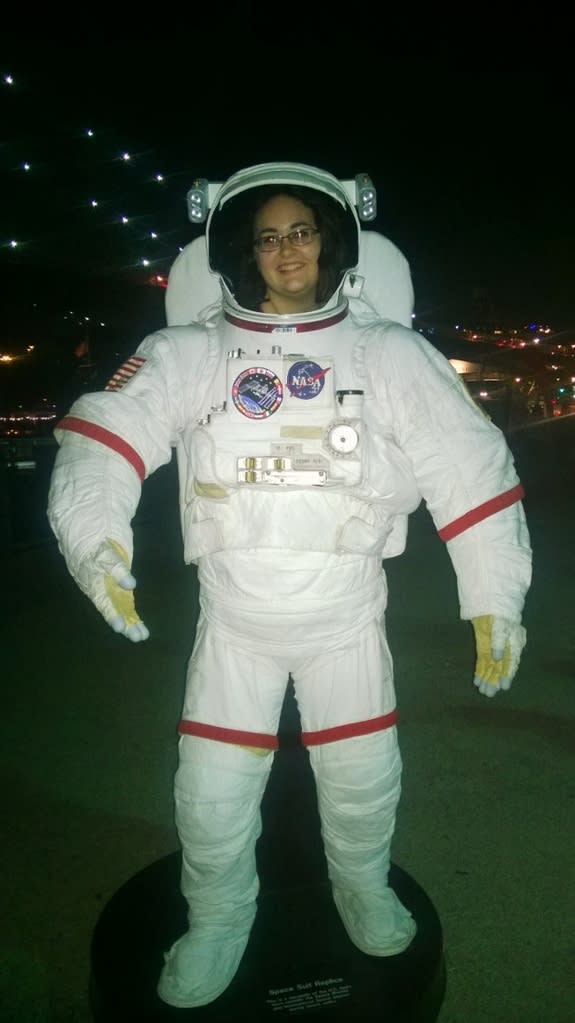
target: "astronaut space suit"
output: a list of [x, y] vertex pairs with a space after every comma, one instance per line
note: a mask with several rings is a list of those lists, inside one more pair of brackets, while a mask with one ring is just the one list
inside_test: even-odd
[[166, 328], [148, 336], [103, 392], [84, 394], [57, 427], [58, 451], [50, 488], [49, 518], [71, 574], [113, 627], [134, 640], [147, 638], [147, 628], [122, 600], [133, 593], [131, 520], [137, 507], [143, 480], [177, 453], [185, 562], [197, 565], [201, 609], [187, 675], [175, 788], [176, 820], [182, 848], [182, 890], [188, 902], [190, 930], [169, 950], [157, 990], [174, 1006], [206, 1005], [227, 987], [239, 966], [255, 916], [258, 885], [254, 848], [261, 829], [260, 806], [277, 744], [278, 723], [289, 675], [293, 679], [302, 729], [316, 784], [324, 847], [334, 900], [350, 939], [367, 955], [395, 955], [409, 946], [417, 926], [387, 883], [401, 771], [392, 663], [385, 632], [386, 580], [381, 561], [404, 550], [408, 515], [424, 500], [450, 556], [457, 579], [461, 618], [474, 621], [479, 654], [476, 683], [486, 695], [510, 685], [526, 638], [520, 617], [530, 581], [531, 555], [520, 482], [503, 435], [474, 404], [449, 362], [408, 325], [408, 300], [401, 314], [383, 320], [358, 299], [357, 271], [363, 233], [346, 189], [328, 173], [296, 164], [268, 164], [242, 171], [223, 185], [209, 216], [206, 234], [211, 273], [219, 273], [209, 234], [230, 197], [265, 183], [300, 183], [327, 193], [347, 211], [357, 241], [341, 285], [323, 308], [295, 316], [265, 314], [240, 308], [228, 277], [221, 279], [223, 299], [196, 323]]

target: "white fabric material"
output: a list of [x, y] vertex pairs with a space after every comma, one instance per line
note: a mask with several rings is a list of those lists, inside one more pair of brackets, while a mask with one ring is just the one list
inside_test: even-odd
[[[328, 550], [307, 491], [268, 493], [261, 491], [197, 494], [193, 442], [198, 420], [209, 415], [217, 395], [222, 349], [215, 327], [175, 326], [146, 337], [136, 353], [145, 361], [120, 391], [84, 395], [70, 413], [90, 425], [91, 438], [57, 428], [55, 435], [60, 444], [50, 488], [49, 519], [71, 572], [80, 581], [97, 547], [109, 536], [132, 554], [131, 521], [139, 499], [140, 481], [125, 446], [142, 460], [146, 476], [168, 462], [177, 448], [184, 541], [188, 545], [192, 527], [216, 533], [228, 508], [238, 522], [221, 547], [196, 555], [204, 615], [219, 629], [248, 627], [251, 644], [281, 642], [287, 629], [307, 643], [316, 629], [335, 663], [344, 622], [350, 638], [366, 626], [365, 615], [378, 619], [383, 593], [382, 555], [403, 550], [408, 512], [424, 497], [438, 530], [518, 484], [515, 464], [502, 436], [472, 402], [449, 363], [420, 335], [396, 323], [362, 324], [352, 319], [334, 338], [335, 373], [343, 366], [343, 380], [361, 380], [364, 393], [363, 415], [369, 430], [366, 471], [354, 499], [388, 513], [367, 523], [375, 534], [371, 550]], [[271, 756], [238, 761], [229, 745], [196, 739], [192, 747], [184, 743], [177, 778], [177, 818], [184, 856], [182, 888], [190, 904], [190, 932], [169, 956], [159, 991], [174, 1006], [205, 1005], [229, 984], [248, 939], [258, 890], [253, 849], [260, 829], [259, 808]], [[383, 734], [313, 749], [313, 758], [329, 870], [342, 920], [354, 943], [370, 954], [393, 954], [412, 938], [410, 916], [389, 892], [386, 872], [399, 788], [399, 756], [386, 748]], [[531, 571], [531, 550], [521, 502], [517, 502], [453, 538], [447, 546], [457, 579], [461, 618], [490, 614], [519, 624]], [[334, 509], [346, 529], [345, 491], [334, 489]], [[277, 715], [279, 679], [274, 674], [267, 712], [273, 700], [272, 728]], [[391, 671], [380, 688], [385, 702], [393, 693]], [[339, 721], [352, 710], [344, 700], [337, 709]], [[356, 665], [352, 683], [360, 692], [363, 680]], [[328, 661], [319, 673], [328, 693]], [[354, 749], [357, 755], [344, 771], [343, 760]], [[260, 550], [256, 525], [269, 544]], [[326, 343], [312, 333], [304, 342]], [[342, 762], [335, 759], [334, 746], [341, 746]], [[217, 690], [225, 708], [225, 685]]]
[[[366, 373], [373, 382], [377, 407], [384, 409], [396, 443], [411, 462], [419, 490], [438, 530], [518, 485], [519, 481], [512, 455], [502, 433], [476, 406], [454, 368], [430, 343], [396, 325], [368, 329], [366, 333]], [[470, 619], [483, 614], [494, 614], [520, 623], [526, 593], [531, 583], [531, 546], [522, 502], [516, 501], [508, 507], [488, 516], [447, 542], [447, 549], [456, 574], [461, 618]]]
[[[438, 528], [518, 484], [518, 479], [510, 452], [500, 431], [476, 408], [450, 364], [421, 335], [389, 322], [361, 333], [366, 389], [364, 412], [390, 450], [399, 451]], [[210, 410], [221, 352], [215, 334], [198, 327], [179, 327], [152, 334], [137, 349], [146, 362], [121, 391], [84, 395], [73, 407], [71, 414], [108, 430], [133, 447], [143, 461], [148, 474], [169, 461], [177, 446], [184, 535], [196, 497], [189, 453], [190, 434], [199, 418]], [[199, 558], [199, 578], [208, 595], [218, 602], [227, 594], [233, 605], [241, 602], [264, 620], [281, 605], [285, 612], [337, 607], [352, 621], [357, 613], [358, 598], [381, 570], [378, 554], [324, 553], [316, 558], [299, 536], [291, 536], [292, 548], [256, 554], [254, 548], [216, 553]], [[54, 432], [61, 445], [51, 483], [48, 515], [71, 572], [76, 578], [81, 560], [109, 536], [132, 554], [131, 522], [140, 494], [140, 479], [124, 456], [93, 440], [59, 429]], [[464, 531], [447, 545], [457, 578], [462, 618], [491, 613], [519, 623], [531, 575], [531, 553], [522, 505], [517, 502]], [[274, 494], [273, 528], [288, 531], [293, 512], [293, 494]], [[251, 492], [244, 495], [238, 510], [246, 523], [257, 514], [259, 496]], [[405, 542], [406, 514], [395, 515], [401, 539], [392, 552], [400, 553]], [[320, 536], [310, 515], [305, 537]], [[306, 557], [293, 556], [298, 542]], [[212, 502], [214, 516], [220, 513], [217, 500]], [[270, 577], [271, 557], [275, 567]]]
[[[369, 620], [361, 630], [350, 620], [342, 624], [342, 631], [337, 642], [332, 637], [330, 645], [301, 615], [298, 621], [277, 615], [274, 632], [264, 638], [251, 632], [249, 622], [237, 633], [221, 619], [212, 624], [201, 613], [187, 675], [183, 719], [225, 728], [276, 736], [289, 674], [293, 680], [303, 732], [314, 732], [360, 721], [372, 720], [393, 711], [396, 705], [391, 656], [385, 635], [382, 595], [378, 619], [373, 608], [368, 605]], [[223, 680], [225, 684], [219, 687], [214, 680]]]
[[347, 933], [354, 945], [366, 954], [379, 957], [387, 957], [399, 954], [409, 947], [417, 931], [417, 924], [409, 911], [401, 902], [391, 887], [387, 887], [378, 893], [370, 892], [364, 895], [338, 888], [333, 888], [333, 898]]
[[[371, 388], [363, 370], [361, 331], [349, 316], [333, 327], [317, 329], [302, 337], [264, 336], [234, 326], [220, 317], [213, 328], [222, 340], [223, 352], [230, 352], [240, 340], [245, 357], [221, 359], [210, 392], [210, 407], [227, 409], [210, 416], [210, 422], [186, 431], [182, 445], [186, 452], [179, 459], [180, 474], [183, 478], [181, 511], [185, 559], [206, 566], [207, 556], [222, 551], [246, 551], [253, 564], [253, 550], [319, 552], [338, 555], [339, 589], [344, 585], [343, 554], [356, 554], [373, 557], [375, 562], [402, 552], [405, 543], [406, 517], [421, 501], [409, 461], [394, 442], [393, 435], [370, 396]], [[314, 359], [331, 368], [321, 394], [309, 401], [285, 396], [281, 408], [264, 420], [255, 422], [242, 415], [234, 406], [234, 379], [240, 379], [245, 366], [271, 367], [285, 379], [289, 379], [288, 367], [301, 361], [301, 355], [270, 355], [275, 347], [290, 352], [288, 345], [312, 351]], [[328, 484], [320, 489], [302, 485], [280, 492], [273, 486], [239, 487], [234, 476], [237, 457], [288, 451], [290, 442], [294, 448], [301, 447], [310, 459], [322, 459], [328, 475]], [[344, 459], [327, 451], [321, 441], [330, 423], [342, 418], [336, 397], [337, 389], [365, 389], [364, 411], [357, 423], [359, 433], [358, 458]]]
[[260, 804], [272, 765], [273, 755], [260, 756], [246, 750], [201, 738], [182, 736], [179, 747], [179, 765], [175, 778], [176, 823], [183, 853], [181, 887], [189, 906], [189, 930], [168, 950], [158, 986], [158, 993], [163, 1000], [176, 1007], [193, 1007], [208, 1004], [227, 988], [236, 972], [247, 944], [255, 916], [259, 883], [256, 870], [255, 845], [261, 831]]
[[177, 1008], [190, 1008], [209, 1004], [227, 989], [237, 971], [246, 948], [256, 911], [248, 913], [236, 913], [230, 916], [229, 923], [204, 924], [189, 930], [176, 941], [164, 956], [165, 961], [157, 986], [157, 993], [164, 1002]]
[[310, 762], [315, 776], [323, 841], [335, 902], [347, 932], [354, 944], [368, 954], [378, 956], [396, 955], [408, 946], [416, 932], [415, 921], [388, 885], [391, 843], [394, 831], [396, 811], [400, 795], [401, 761], [396, 731], [395, 727], [369, 736], [352, 738], [310, 749]]
[[[141, 483], [132, 466], [114, 451], [80, 434], [63, 431], [56, 428], [55, 439], [60, 443], [51, 477], [48, 499], [48, 517], [71, 575], [82, 589], [81, 568], [84, 561], [93, 558], [97, 549], [109, 538], [117, 541], [126, 552], [131, 564], [133, 557], [133, 536], [130, 523], [138, 505], [141, 493]], [[92, 408], [92, 396], [87, 395], [82, 401], [82, 415], [88, 421], [99, 421], [103, 418]]]
[[473, 681], [481, 694], [492, 698], [499, 690], [504, 691], [509, 690], [519, 667], [522, 652], [526, 644], [526, 630], [522, 625], [504, 618], [495, 616], [493, 620], [491, 642], [491, 651], [494, 661], [501, 661], [508, 647], [509, 659], [508, 671], [499, 678], [495, 686], [492, 679], [475, 674]]

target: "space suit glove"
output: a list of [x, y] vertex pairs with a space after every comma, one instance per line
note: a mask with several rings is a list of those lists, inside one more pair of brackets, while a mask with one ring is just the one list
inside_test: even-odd
[[476, 661], [474, 679], [474, 684], [482, 695], [491, 697], [501, 690], [508, 690], [517, 671], [523, 649], [526, 643], [526, 630], [522, 625], [499, 616], [484, 615], [472, 619], [476, 644]]
[[90, 555], [83, 559], [78, 570], [77, 579], [79, 585], [114, 631], [124, 635], [133, 642], [139, 642], [148, 638], [149, 632], [137, 613], [134, 600], [134, 592], [136, 581], [130, 570], [129, 556], [119, 543], [111, 539], [107, 539]]

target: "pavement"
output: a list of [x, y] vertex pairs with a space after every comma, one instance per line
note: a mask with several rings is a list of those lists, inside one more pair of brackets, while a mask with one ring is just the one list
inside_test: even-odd
[[[405, 778], [391, 858], [420, 885], [432, 901], [442, 927], [448, 985], [438, 1023], [575, 1023], [575, 686], [573, 509], [575, 494], [575, 417], [564, 417], [508, 435], [527, 493], [525, 503], [534, 551], [534, 577], [525, 615], [528, 643], [512, 690], [491, 700], [480, 697], [471, 683], [474, 655], [472, 626], [459, 620], [455, 580], [444, 545], [438, 539], [424, 507], [411, 516], [407, 552], [385, 564], [390, 592], [388, 631], [395, 664]], [[117, 889], [145, 867], [179, 849], [173, 820], [172, 779], [176, 764], [176, 732], [197, 613], [196, 577], [182, 562], [174, 465], [161, 469], [147, 482], [135, 525], [139, 609], [152, 634], [149, 642], [135, 646], [112, 633], [72, 583], [44, 517], [52, 447], [48, 444], [37, 454], [37, 468], [5, 471], [3, 479], [0, 643], [3, 842], [1, 846], [0, 1019], [3, 1023], [88, 1023], [91, 1019], [88, 995], [91, 938], [101, 912]], [[286, 729], [294, 729], [293, 709], [286, 703]]]

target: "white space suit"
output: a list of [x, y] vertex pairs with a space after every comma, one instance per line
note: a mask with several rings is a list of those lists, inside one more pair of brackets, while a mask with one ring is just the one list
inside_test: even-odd
[[[288, 675], [292, 677], [317, 791], [325, 852], [336, 905], [352, 941], [368, 955], [393, 955], [408, 947], [416, 924], [386, 884], [401, 774], [392, 665], [385, 634], [386, 582], [381, 560], [402, 553], [409, 515], [424, 498], [456, 571], [462, 619], [496, 616], [517, 639], [525, 595], [530, 583], [530, 544], [521, 503], [522, 491], [509, 450], [500, 431], [477, 409], [452, 367], [424, 338], [396, 320], [379, 319], [359, 301], [354, 262], [342, 286], [323, 309], [293, 317], [264, 314], [239, 308], [227, 281], [222, 284], [223, 302], [211, 306], [202, 323], [170, 327], [148, 336], [103, 392], [83, 395], [56, 429], [58, 452], [50, 490], [49, 518], [73, 577], [107, 617], [105, 601], [95, 584], [94, 565], [112, 571], [101, 555], [111, 540], [132, 557], [131, 521], [138, 504], [142, 481], [177, 452], [185, 561], [198, 565], [201, 613], [188, 671], [175, 790], [177, 824], [183, 851], [182, 888], [190, 907], [190, 929], [169, 952], [159, 986], [160, 996], [174, 1006], [209, 1003], [227, 987], [239, 965], [256, 912], [255, 844], [260, 832], [260, 803], [270, 771]], [[264, 183], [300, 182], [327, 192], [359, 223], [347, 193], [333, 177], [312, 167], [272, 164], [243, 171], [228, 180], [209, 217], [216, 217], [229, 197]]]

